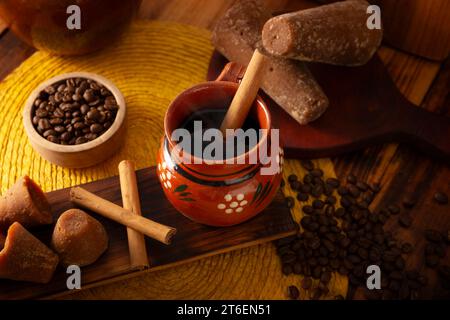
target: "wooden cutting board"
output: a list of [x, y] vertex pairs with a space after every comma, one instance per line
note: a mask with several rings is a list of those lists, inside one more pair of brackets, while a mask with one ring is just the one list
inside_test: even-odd
[[[82, 289], [95, 286], [123, 278], [136, 276], [144, 272], [153, 271], [221, 253], [262, 243], [295, 234], [297, 226], [292, 220], [290, 211], [286, 206], [280, 190], [271, 205], [253, 219], [237, 226], [221, 228], [204, 226], [188, 219], [176, 211], [166, 199], [156, 176], [155, 167], [137, 171], [137, 177], [143, 215], [158, 222], [177, 228], [177, 233], [174, 237], [172, 244], [167, 246], [149, 238], [145, 238], [151, 267], [144, 271], [130, 265], [126, 228], [112, 221], [91, 213], [96, 218], [104, 225], [109, 236], [109, 247], [105, 254], [95, 263], [82, 269]], [[68, 293], [66, 285], [67, 273], [59, 266], [51, 282], [45, 285], [5, 280], [0, 280], [0, 300], [9, 299], [18, 299], [43, 298]], [[96, 194], [117, 204], [122, 205], [119, 177], [113, 177], [83, 185], [84, 188]], [[69, 189], [62, 189], [47, 194], [55, 219], [64, 211], [74, 207], [69, 200]], [[30, 230], [47, 245], [52, 233], [52, 226], [47, 226], [37, 230]]]
[[[286, 156], [293, 158], [312, 158], [329, 157], [361, 149], [378, 143], [395, 142], [407, 143], [431, 155], [450, 161], [450, 118], [433, 113], [417, 107], [411, 103], [399, 92], [379, 57], [375, 55], [373, 59], [365, 65], [360, 67], [344, 67], [313, 63], [307, 65], [329, 99], [330, 105], [324, 114], [317, 120], [307, 125], [300, 125], [292, 118], [268, 96], [261, 92], [271, 111], [273, 126], [280, 129], [281, 144], [285, 149]], [[207, 76], [208, 80], [215, 80], [228, 61], [217, 50], [212, 56]]]

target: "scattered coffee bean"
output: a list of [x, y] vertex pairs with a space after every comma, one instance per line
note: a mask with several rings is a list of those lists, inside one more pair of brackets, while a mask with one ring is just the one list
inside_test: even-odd
[[412, 195], [409, 195], [405, 196], [402, 202], [403, 206], [408, 209], [409, 209], [413, 208], [416, 204], [417, 202], [417, 198], [416, 198]]
[[443, 241], [444, 240], [442, 235], [439, 231], [431, 229], [427, 229], [426, 231], [425, 229], [425, 237], [428, 241], [436, 243], [439, 243]]
[[292, 285], [288, 287], [288, 290], [289, 298], [293, 300], [297, 300], [298, 299], [300, 295], [300, 291], [299, 290], [296, 286]]
[[330, 178], [326, 179], [326, 184], [332, 187], [333, 188], [338, 188], [340, 185], [340, 181], [338, 179], [334, 178]]
[[312, 279], [309, 277], [304, 277], [301, 283], [303, 289], [305, 290], [309, 290], [312, 286]]
[[366, 182], [359, 181], [356, 183], [356, 187], [362, 191], [367, 191], [369, 188], [368, 184], [364, 183]]
[[304, 207], [303, 205], [302, 211], [307, 214], [312, 214], [314, 212], [314, 208], [312, 206], [306, 205]]
[[[284, 274], [297, 274], [305, 276], [300, 287], [309, 291], [311, 299], [318, 299], [329, 292], [328, 284], [334, 271], [349, 277], [350, 286], [355, 287], [364, 286], [366, 279], [366, 267], [370, 264], [377, 264], [386, 276], [382, 277], [382, 290], [365, 294], [369, 299], [406, 299], [419, 297], [421, 288], [427, 284], [427, 278], [416, 271], [407, 270], [405, 256], [414, 251], [411, 243], [400, 243], [391, 232], [385, 231], [383, 226], [391, 216], [400, 214], [401, 210], [395, 203], [376, 213], [372, 212], [369, 205], [380, 190], [379, 184], [367, 184], [350, 175], [346, 186], [337, 181], [323, 178], [323, 173], [311, 166], [305, 176], [297, 179], [299, 183], [297, 197], [300, 202], [304, 199], [312, 200], [311, 205], [300, 204], [304, 215], [301, 219], [299, 233], [294, 239], [282, 245], [280, 239], [276, 243]], [[429, 242], [425, 253], [426, 264], [437, 268], [441, 259], [445, 254], [446, 248], [444, 244], [448, 237], [448, 231], [441, 233], [441, 242]], [[397, 220], [402, 227], [409, 227], [412, 223], [412, 217], [403, 213]], [[334, 188], [341, 197], [340, 203], [333, 194]], [[313, 288], [312, 279], [319, 280], [317, 287]], [[434, 232], [430, 239], [438, 241]]]
[[412, 224], [412, 219], [409, 215], [405, 214], [400, 217], [399, 220], [398, 219], [400, 225], [405, 228], [409, 228]]
[[432, 255], [427, 255], [425, 258], [425, 262], [428, 267], [433, 268], [437, 267], [437, 266], [439, 263], [439, 257], [435, 254], [430, 254]]
[[288, 182], [291, 183], [295, 181], [298, 181], [298, 179], [297, 175], [293, 174], [290, 174], [288, 177]]
[[318, 209], [322, 209], [324, 206], [325, 205], [324, 202], [318, 199], [314, 200], [312, 204], [313, 208]]
[[299, 192], [297, 195], [297, 200], [303, 202], [308, 201], [308, 194]]
[[347, 177], [347, 182], [351, 184], [356, 184], [357, 180], [356, 176], [353, 174], [349, 174]]
[[370, 190], [371, 190], [375, 193], [379, 193], [377, 192], [381, 191], [381, 185], [378, 183], [371, 183], [373, 184], [369, 184], [369, 186]]
[[400, 213], [400, 207], [398, 205], [394, 204], [390, 205], [389, 205], [387, 209], [388, 209], [389, 213], [393, 215], [396, 215]]
[[338, 187], [338, 193], [340, 196], [344, 196], [348, 194], [349, 192], [348, 188], [343, 186], [339, 186], [341, 187]]
[[34, 102], [32, 121], [38, 133], [51, 142], [66, 145], [82, 144], [95, 139], [103, 134], [109, 128], [116, 117], [118, 108], [116, 100], [110, 91], [106, 88], [92, 80], [80, 78], [73, 78], [71, 79], [63, 80], [45, 88]]
[[408, 254], [412, 252], [413, 250], [413, 246], [409, 243], [404, 243], [403, 245], [402, 243], [401, 249], [403, 253]]
[[314, 169], [314, 165], [312, 161], [310, 160], [301, 160], [300, 163], [302, 167], [308, 171], [310, 171]]
[[441, 192], [436, 192], [434, 195], [434, 200], [439, 204], [443, 205], [448, 204], [448, 197], [445, 193]]
[[311, 170], [310, 174], [314, 177], [322, 177], [323, 175], [323, 171], [320, 169], [315, 169]]
[[285, 198], [285, 201], [288, 208], [292, 208], [294, 205], [294, 201], [293, 197], [289, 196]]

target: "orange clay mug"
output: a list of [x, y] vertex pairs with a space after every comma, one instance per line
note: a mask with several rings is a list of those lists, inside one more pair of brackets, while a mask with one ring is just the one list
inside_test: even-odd
[[[178, 95], [170, 105], [165, 115], [164, 124], [165, 135], [162, 140], [157, 159], [157, 173], [166, 197], [179, 212], [194, 221], [211, 226], [229, 226], [241, 223], [255, 216], [268, 206], [275, 196], [281, 181], [281, 171], [283, 159], [283, 151], [280, 147], [272, 158], [277, 162], [277, 169], [271, 174], [262, 175], [261, 168], [271, 166], [262, 162], [257, 150], [265, 143], [270, 157], [270, 145], [272, 137], [268, 131], [271, 127], [271, 118], [268, 108], [263, 100], [258, 95], [249, 114], [259, 125], [260, 129], [268, 129], [260, 137], [258, 144], [245, 153], [233, 158], [234, 164], [223, 163], [201, 164], [183, 162], [183, 157], [175, 159], [178, 153], [172, 151], [176, 144], [171, 138], [174, 130], [180, 127], [189, 116], [203, 108], [225, 108], [229, 105], [238, 87], [238, 81], [241, 77], [244, 70], [234, 63], [229, 63], [216, 81], [207, 82], [196, 85]], [[243, 157], [247, 160], [256, 155], [258, 160], [253, 165], [247, 161], [237, 162]]]

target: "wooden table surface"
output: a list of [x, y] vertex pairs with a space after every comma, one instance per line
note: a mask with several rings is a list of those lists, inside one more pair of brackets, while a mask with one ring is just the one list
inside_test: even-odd
[[[149, 273], [142, 276], [75, 293], [68, 297], [76, 299], [259, 299], [286, 299], [286, 287], [292, 282], [292, 278], [282, 276], [279, 260], [271, 243], [221, 255], [165, 270]], [[383, 192], [374, 205], [380, 207], [387, 204], [400, 201], [405, 193], [420, 195], [418, 204], [410, 211], [414, 219], [426, 219], [433, 220], [434, 216], [450, 215], [449, 206], [437, 207], [431, 204], [433, 192], [439, 189], [450, 192], [450, 165], [431, 159], [406, 146], [394, 144], [378, 146], [337, 158], [327, 160], [338, 177], [345, 177], [350, 171], [369, 181], [380, 181], [384, 187]], [[427, 60], [383, 46], [378, 52], [399, 89], [410, 101], [419, 106], [446, 115], [450, 115], [450, 62], [437, 63]], [[167, 20], [194, 25], [210, 29], [216, 20], [235, 1], [229, 0], [144, 0], [140, 13], [141, 18]], [[6, 76], [24, 60], [33, 53], [34, 49], [21, 42], [0, 20], [0, 80]], [[269, 0], [269, 5], [276, 11], [286, 11], [298, 9], [311, 4], [306, 1], [294, 0]]]

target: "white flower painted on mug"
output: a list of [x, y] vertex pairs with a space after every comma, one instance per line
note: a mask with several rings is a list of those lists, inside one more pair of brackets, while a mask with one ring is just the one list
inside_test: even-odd
[[230, 214], [234, 212], [239, 213], [243, 211], [245, 206], [248, 204], [248, 201], [243, 199], [245, 199], [245, 195], [242, 193], [237, 194], [235, 197], [231, 194], [229, 193], [224, 196], [224, 202], [217, 205], [218, 210], [224, 210], [225, 214]]

